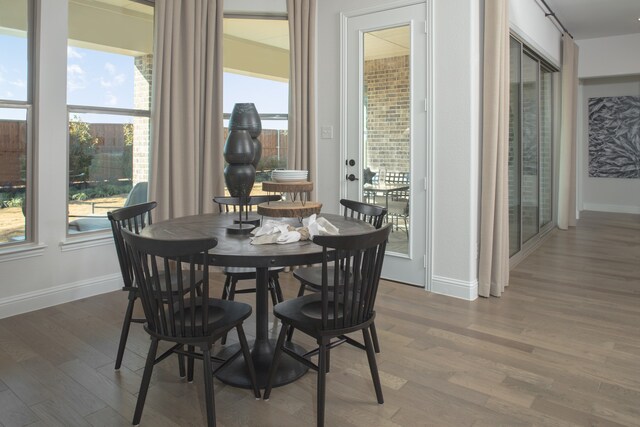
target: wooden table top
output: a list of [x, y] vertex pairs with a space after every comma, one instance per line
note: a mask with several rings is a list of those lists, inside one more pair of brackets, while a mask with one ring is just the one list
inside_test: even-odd
[[[178, 240], [197, 238], [205, 236], [218, 238], [218, 245], [210, 251], [211, 264], [221, 266], [231, 265], [239, 267], [269, 267], [298, 265], [314, 263], [321, 261], [322, 248], [310, 241], [305, 241], [283, 244], [251, 245], [250, 241], [251, 235], [233, 234], [228, 233], [225, 227], [232, 224], [237, 217], [235, 213], [208, 214], [183, 217], [155, 223], [144, 228], [141, 233], [142, 236], [159, 239]], [[349, 235], [360, 234], [375, 229], [366, 222], [333, 214], [321, 214], [326, 219], [339, 229], [340, 235]], [[295, 227], [303, 226], [297, 218], [282, 218], [277, 220], [289, 223]]]

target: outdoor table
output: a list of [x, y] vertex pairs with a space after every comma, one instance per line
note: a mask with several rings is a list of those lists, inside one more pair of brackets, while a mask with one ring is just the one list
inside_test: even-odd
[[363, 190], [368, 192], [372, 192], [376, 194], [380, 193], [385, 196], [385, 208], [389, 209], [389, 194], [394, 192], [405, 191], [409, 190], [410, 186], [409, 184], [395, 183], [384, 183], [382, 184], [364, 184]]
[[[207, 214], [183, 217], [155, 223], [144, 228], [141, 233], [144, 237], [159, 239], [180, 240], [206, 237], [214, 237], [218, 239], [218, 245], [209, 251], [210, 263], [215, 266], [256, 267], [256, 303], [255, 307], [256, 337], [250, 344], [253, 362], [256, 370], [258, 387], [265, 388], [276, 342], [275, 338], [269, 338], [268, 324], [270, 303], [268, 289], [269, 268], [310, 264], [322, 262], [322, 248], [309, 240], [285, 244], [250, 245], [250, 235], [227, 233], [226, 227], [232, 223], [236, 217], [236, 213], [223, 213], [219, 214]], [[226, 384], [246, 388], [252, 387], [242, 358], [237, 358], [215, 375]], [[283, 357], [279, 364], [274, 386], [285, 385], [304, 375], [309, 368], [288, 357]], [[320, 214], [339, 229], [340, 235], [358, 234], [373, 230], [372, 226], [364, 221], [333, 214]], [[234, 354], [239, 348], [239, 344], [234, 344], [223, 349], [221, 355]], [[297, 218], [283, 218], [279, 221], [285, 221], [297, 227], [301, 225]], [[290, 342], [290, 348], [300, 354], [305, 353], [304, 349]]]

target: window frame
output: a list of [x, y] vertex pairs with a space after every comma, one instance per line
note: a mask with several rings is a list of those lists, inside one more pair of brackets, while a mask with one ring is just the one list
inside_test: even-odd
[[[538, 232], [525, 241], [523, 233], [523, 211], [522, 206], [519, 213], [520, 217], [519, 225], [520, 229], [519, 247], [510, 257], [510, 264], [512, 268], [516, 265], [541, 243], [542, 239], [555, 227], [556, 221], [555, 203], [556, 197], [556, 169], [555, 165], [558, 133], [556, 126], [558, 119], [557, 115], [558, 109], [558, 77], [560, 70], [542, 55], [533, 48], [522, 38], [512, 31], [509, 37], [520, 45], [519, 96], [519, 130], [518, 141], [520, 145], [519, 171], [520, 177], [519, 195], [521, 205], [523, 197], [524, 149], [524, 131], [523, 72], [522, 58], [526, 55], [537, 62], [537, 125], [537, 183], [538, 211], [537, 224]], [[552, 74], [551, 79], [550, 104], [551, 110], [549, 115], [550, 119], [549, 127], [551, 132], [550, 165], [549, 169], [551, 184], [551, 220], [544, 224], [540, 224], [542, 213], [541, 201], [543, 200], [542, 191], [542, 131], [542, 105], [543, 101], [542, 86], [542, 76], [544, 72]]]
[[[286, 13], [250, 13], [228, 12], [223, 12], [223, 21], [227, 19], [260, 20], [270, 20], [289, 21], [289, 15]], [[259, 113], [260, 120], [263, 121], [269, 120], [274, 121], [287, 121], [288, 124], [290, 112], [290, 103], [288, 103], [287, 111], [286, 114], [269, 112], [267, 113]], [[223, 120], [229, 120], [231, 113], [223, 113]], [[290, 99], [291, 82], [291, 78], [289, 77], [288, 82], [289, 97]], [[291, 60], [291, 53], [289, 48], [289, 63]], [[285, 153], [284, 159], [288, 159], [288, 153]], [[223, 98], [224, 96], [224, 83], [223, 85]], [[223, 73], [224, 71], [224, 60], [223, 62]], [[227, 187], [225, 183], [225, 192]], [[280, 155], [279, 150], [278, 151], [278, 155]]]
[[0, 242], [0, 251], [12, 250], [26, 245], [33, 245], [37, 234], [35, 227], [36, 222], [34, 218], [35, 208], [34, 210], [35, 192], [34, 169], [36, 151], [34, 145], [36, 140], [34, 136], [35, 124], [34, 109], [35, 87], [34, 83], [37, 52], [36, 51], [36, 32], [38, 31], [36, 23], [36, 0], [25, 0], [27, 7], [27, 77], [27, 96], [25, 101], [0, 99], [0, 108], [11, 109], [26, 109], [26, 154], [25, 194], [23, 203], [27, 204], [24, 212], [24, 241], [14, 241]]
[[[66, 125], [67, 132], [66, 145], [67, 154], [66, 155], [66, 171], [68, 177], [70, 164], [69, 153], [70, 148], [69, 127], [71, 114], [75, 113], [80, 114], [98, 114], [121, 116], [144, 117], [148, 119], [151, 130], [151, 101], [150, 101], [148, 110], [113, 107], [94, 106], [73, 104], [67, 104]], [[83, 242], [87, 240], [102, 239], [106, 235], [111, 233], [111, 228], [93, 230], [70, 233], [69, 223], [71, 218], [69, 214], [69, 199], [70, 185], [66, 186], [65, 196], [66, 214], [65, 212], [66, 224], [65, 233], [67, 240], [70, 240]], [[130, 2], [139, 3], [154, 8], [155, 15], [155, 1], [151, 0], [129, 0]], [[67, 37], [67, 46], [69, 46], [69, 37]]]

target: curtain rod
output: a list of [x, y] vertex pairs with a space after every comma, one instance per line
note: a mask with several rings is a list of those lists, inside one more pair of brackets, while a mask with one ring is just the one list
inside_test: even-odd
[[550, 17], [554, 19], [560, 26], [565, 33], [569, 35], [573, 40], [573, 36], [566, 28], [558, 18], [557, 16], [548, 5], [545, 0], [540, 0], [545, 7], [547, 8], [548, 12], [545, 12], [545, 17]]

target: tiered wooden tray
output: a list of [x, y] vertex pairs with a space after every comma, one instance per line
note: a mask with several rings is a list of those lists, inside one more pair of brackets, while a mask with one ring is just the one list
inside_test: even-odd
[[313, 183], [308, 181], [292, 182], [262, 182], [262, 189], [267, 192], [274, 193], [287, 194], [290, 200], [264, 203], [258, 205], [257, 210], [258, 214], [270, 217], [279, 217], [300, 218], [319, 213], [323, 204], [307, 200], [309, 194], [313, 189]]

